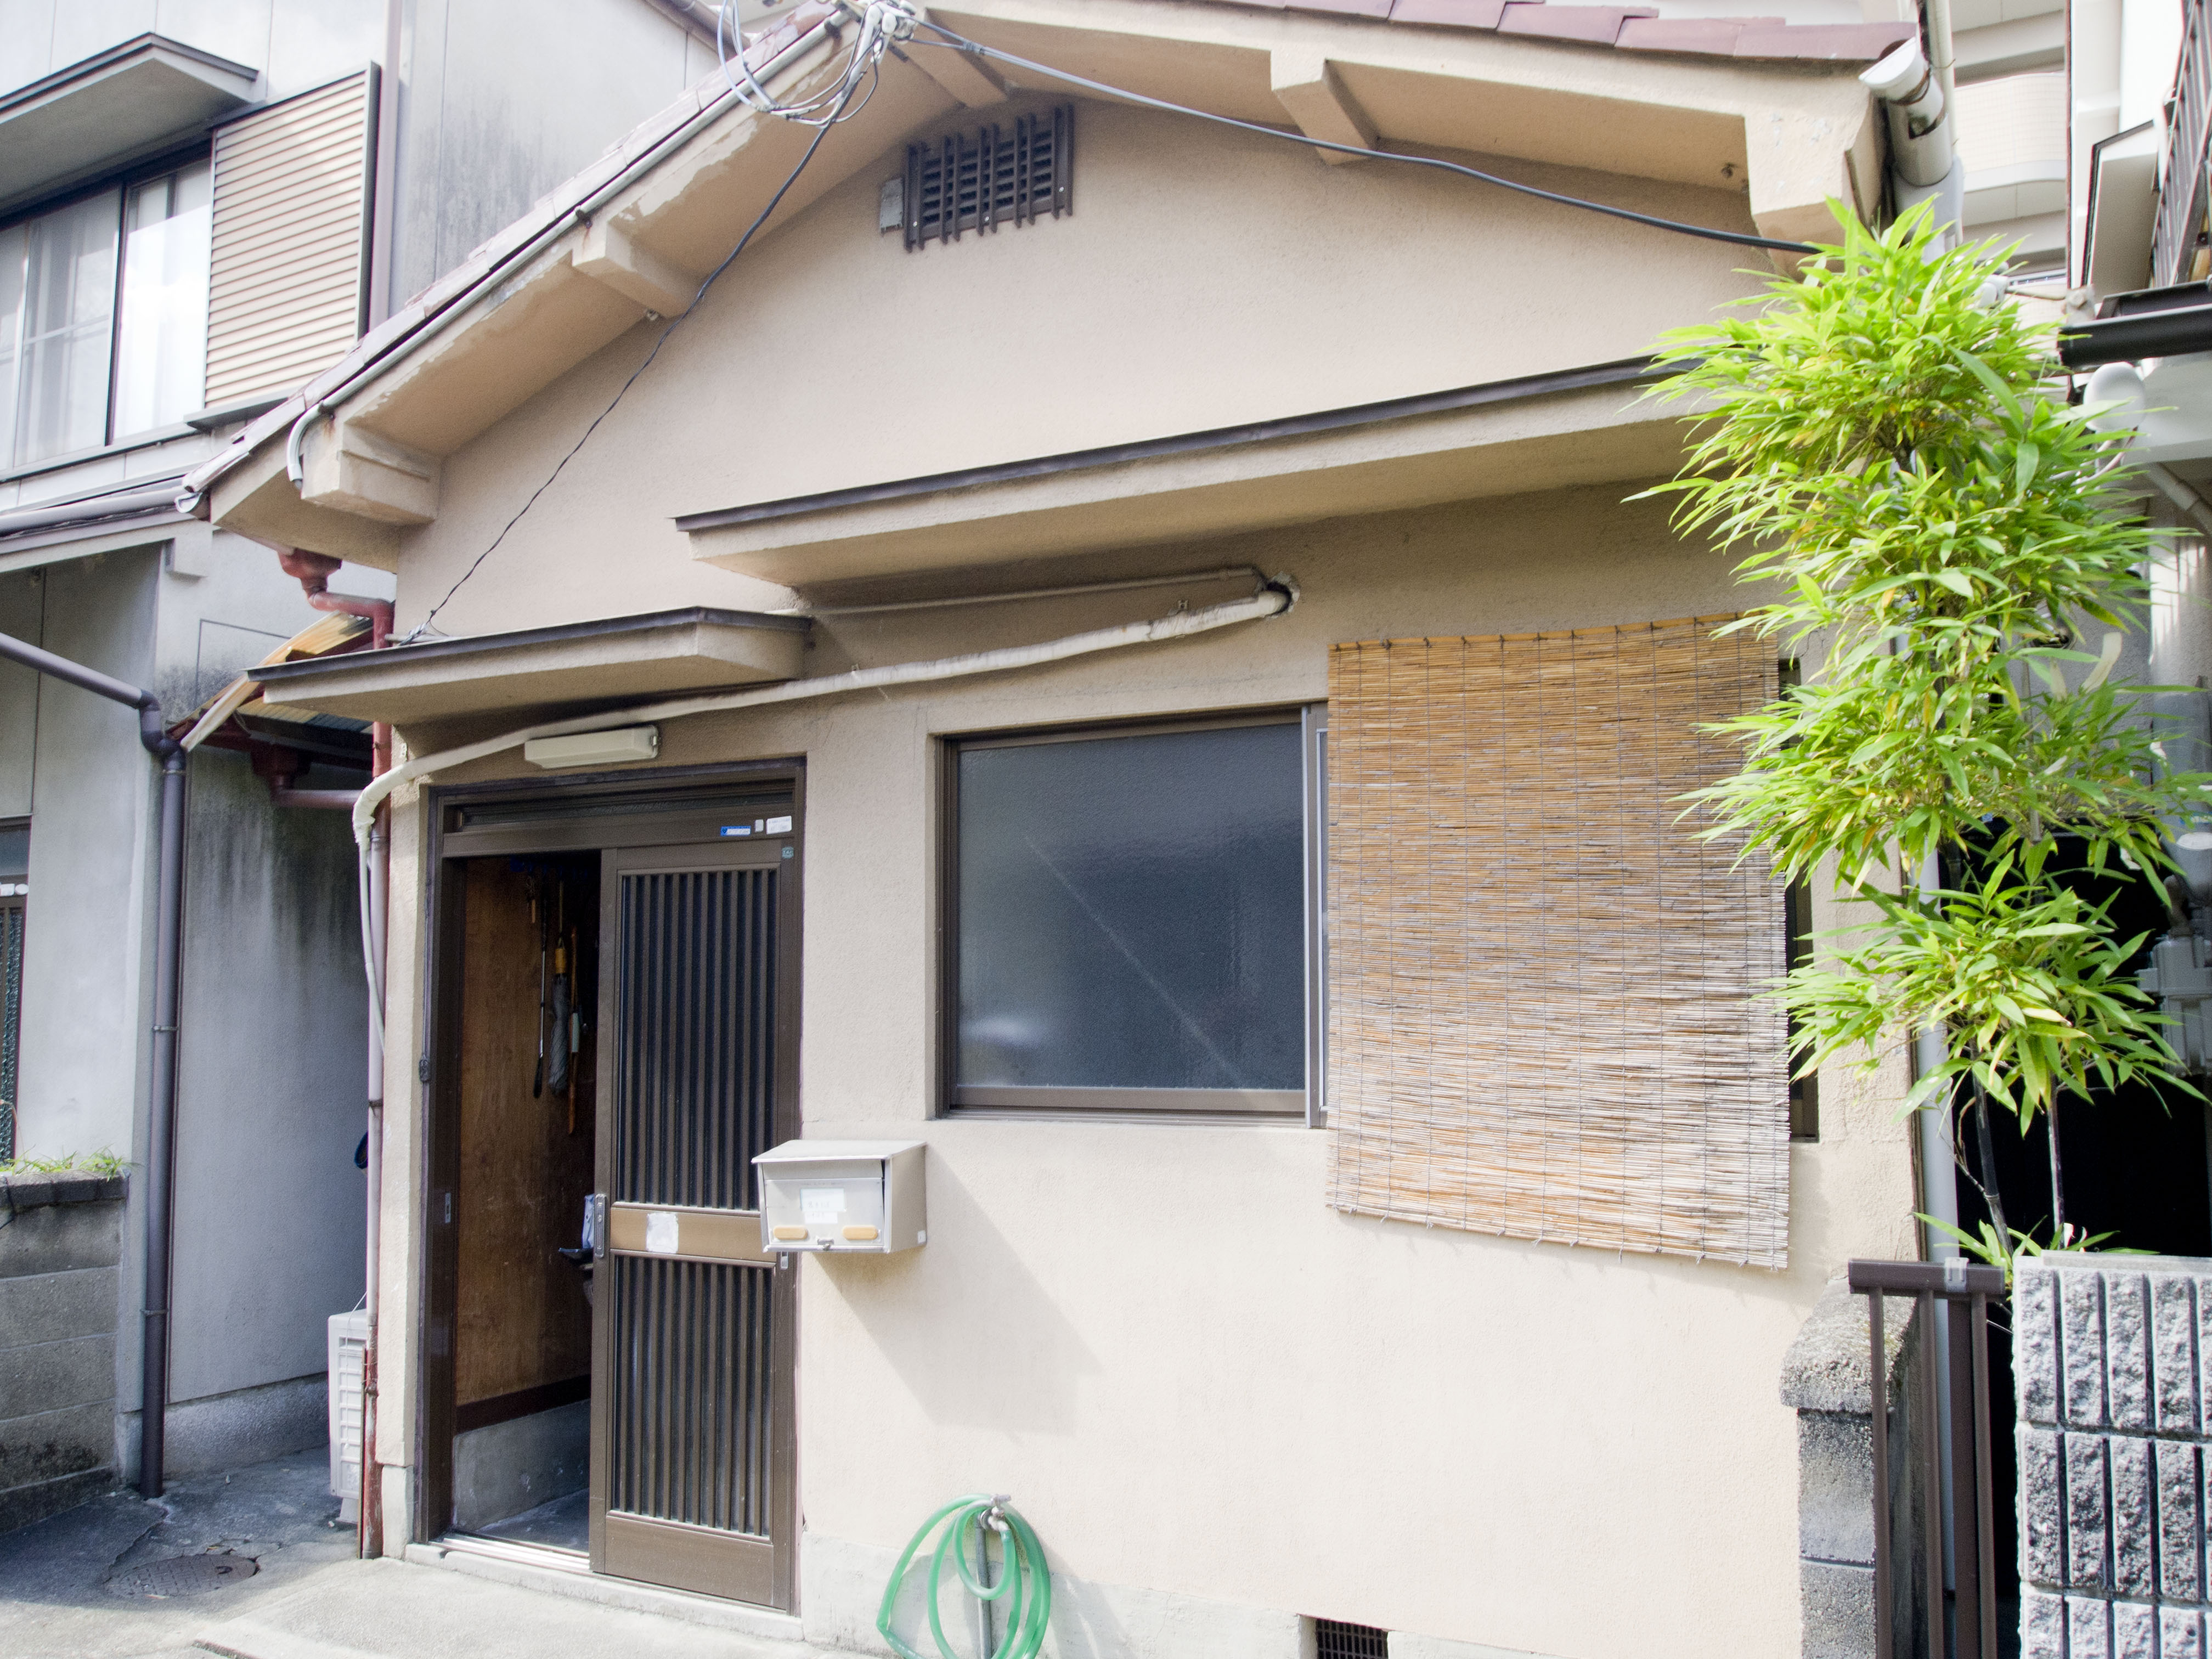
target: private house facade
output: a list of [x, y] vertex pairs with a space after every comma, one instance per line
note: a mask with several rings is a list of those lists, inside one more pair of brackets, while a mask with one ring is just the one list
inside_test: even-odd
[[[0, 38], [0, 632], [155, 691], [181, 736], [248, 665], [292, 653], [366, 646], [388, 611], [389, 576], [326, 560], [283, 566], [267, 546], [177, 511], [182, 476], [223, 451], [249, 420], [350, 350], [362, 331], [713, 64], [713, 15], [624, 0], [561, 6], [561, 28], [516, 34], [507, 7], [454, 3], [18, 6]], [[295, 791], [357, 787], [372, 763], [368, 722], [296, 720], [234, 697], [195, 738], [185, 901], [189, 925], [175, 1163], [169, 1467], [223, 1468], [323, 1438], [325, 1320], [362, 1298], [362, 1139], [368, 1027], [345, 822]], [[0, 1161], [111, 1153], [133, 1165], [115, 1337], [71, 1328], [0, 1413], [0, 1513], [12, 1524], [80, 1500], [135, 1463], [138, 1429], [155, 865], [154, 779], [126, 713], [8, 663], [0, 667]]]
[[[1643, 489], [1680, 462], [1678, 416], [1644, 399], [1655, 337], [1747, 295], [1843, 201], [1876, 216], [1890, 198], [1881, 110], [1857, 76], [1912, 33], [1889, 19], [1717, 20], [1577, 7], [980, 0], [935, 21], [1042, 70], [908, 38], [826, 130], [758, 112], [717, 75], [517, 222], [184, 481], [206, 524], [392, 574], [393, 645], [256, 671], [268, 707], [392, 726], [398, 769], [363, 874], [386, 895], [374, 1549], [478, 1551], [727, 1599], [760, 1629], [866, 1650], [897, 1550], [922, 1516], [963, 1491], [1010, 1493], [1052, 1552], [1059, 1653], [1300, 1655], [1342, 1622], [1424, 1656], [1786, 1653], [1801, 1644], [1796, 1423], [1775, 1396], [1784, 1352], [1844, 1259], [1917, 1255], [1903, 1054], [1792, 1097], [1780, 1025], [1753, 994], [1793, 948], [1787, 896], [1676, 824], [1674, 799], [1728, 763], [1699, 726], [1770, 694], [1781, 665], [1717, 623], [1747, 603], [1723, 554], [1677, 536]], [[835, 94], [862, 26], [811, 6], [761, 34], [747, 66], [778, 100]], [[791, 1216], [765, 1218], [755, 1158], [790, 1143], [826, 1162]], [[927, 1219], [890, 1203], [867, 1170], [921, 1144]], [[1553, 198], [1358, 153], [1384, 149], [1476, 167]]]

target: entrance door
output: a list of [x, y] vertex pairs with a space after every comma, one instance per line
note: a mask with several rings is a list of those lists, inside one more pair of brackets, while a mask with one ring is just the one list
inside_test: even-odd
[[706, 847], [616, 848], [603, 854], [598, 1182], [590, 1543], [596, 1571], [780, 1607], [792, 1606], [793, 1274], [761, 1249], [754, 1156], [796, 1133], [793, 882], [787, 841], [766, 837]]

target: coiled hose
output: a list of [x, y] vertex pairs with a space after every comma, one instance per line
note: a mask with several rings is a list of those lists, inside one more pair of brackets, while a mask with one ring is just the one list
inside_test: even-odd
[[[1050, 1614], [1051, 1580], [1042, 1546], [1029, 1523], [1001, 1498], [970, 1493], [945, 1504], [925, 1522], [902, 1553], [886, 1587], [876, 1626], [899, 1659], [926, 1659], [892, 1631], [893, 1614], [912, 1563], [934, 1530], [949, 1521], [933, 1550], [926, 1590], [929, 1624], [940, 1659], [966, 1659], [950, 1644], [943, 1626], [939, 1595], [943, 1568], [949, 1556], [962, 1585], [988, 1608], [1003, 1601], [1005, 1635], [999, 1645], [980, 1659], [1036, 1659], [1042, 1649]], [[986, 1587], [969, 1566], [968, 1551], [971, 1539], [981, 1560], [985, 1528], [1000, 1534], [1005, 1564], [997, 1583]]]

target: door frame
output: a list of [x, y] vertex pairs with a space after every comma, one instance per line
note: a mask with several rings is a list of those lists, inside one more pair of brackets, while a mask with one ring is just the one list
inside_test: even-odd
[[[777, 1146], [798, 1134], [799, 1012], [796, 995], [787, 996], [800, 969], [796, 927], [788, 925], [799, 901], [796, 869], [805, 828], [795, 799], [790, 858], [746, 840], [611, 848], [602, 853], [596, 1102], [594, 1200], [608, 1234], [612, 1227], [621, 1042], [616, 1035], [623, 953], [618, 939], [623, 876], [665, 871], [764, 870], [775, 876], [775, 1018], [770, 1042], [775, 1073], [766, 1146]], [[686, 1583], [669, 1586], [710, 1595], [729, 1582], [732, 1533], [638, 1515], [621, 1516], [616, 1539], [605, 1501], [612, 1481], [609, 1461], [616, 1425], [611, 1390], [599, 1386], [602, 1372], [618, 1362], [612, 1351], [615, 1301], [611, 1271], [597, 1286], [592, 1313], [593, 1391], [592, 1399], [590, 1552], [595, 1571], [625, 1577], [604, 1563], [643, 1548], [681, 1563]], [[779, 1254], [763, 1267], [744, 1269], [769, 1275], [770, 1352], [785, 1357], [769, 1376], [772, 1434], [769, 1470], [769, 1589], [760, 1604], [787, 1611], [795, 1607], [796, 1437], [795, 1433], [796, 1273], [789, 1254]], [[605, 1236], [597, 1241], [600, 1261], [611, 1261], [611, 1240]], [[676, 1206], [683, 1213], [724, 1215], [729, 1212], [696, 1212]]]
[[[721, 844], [695, 835], [665, 840], [683, 810], [606, 813], [603, 804], [662, 793], [698, 796], [701, 805], [730, 793], [788, 797], [794, 821], [793, 858], [783, 860], [779, 890], [779, 1086], [775, 1127], [778, 1139], [799, 1134], [804, 869], [806, 855], [806, 769], [804, 756], [694, 766], [516, 778], [434, 787], [423, 791], [421, 913], [425, 921], [421, 961], [422, 1047], [416, 1063], [422, 1123], [416, 1171], [420, 1252], [417, 1304], [413, 1542], [431, 1543], [449, 1530], [453, 1499], [453, 1441], [456, 1427], [453, 1334], [458, 1261], [453, 1208], [459, 1162], [459, 1081], [465, 882], [454, 878], [460, 861], [473, 857], [604, 850], [611, 846]], [[796, 1608], [797, 1490], [795, 1399], [776, 1425], [777, 1607]], [[568, 798], [575, 808], [497, 828], [453, 828], [456, 808]], [[779, 1316], [796, 1334], [795, 1274], [778, 1275], [781, 1296], [791, 1305]], [[780, 1382], [786, 1395], [795, 1395], [795, 1342]]]

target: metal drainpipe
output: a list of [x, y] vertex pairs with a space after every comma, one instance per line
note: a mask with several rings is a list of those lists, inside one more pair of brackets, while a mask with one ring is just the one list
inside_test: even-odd
[[[367, 1328], [363, 1356], [363, 1386], [358, 1549], [362, 1557], [383, 1554], [380, 1474], [377, 1455], [379, 1318], [385, 1079], [384, 1052], [379, 1039], [385, 1027], [380, 1006], [371, 1008], [368, 1074], [366, 1204]], [[368, 918], [372, 932], [370, 956], [377, 967], [377, 981], [368, 988], [373, 1004], [382, 1004], [386, 978], [389, 870], [389, 807], [380, 808], [371, 831], [367, 874], [370, 884]], [[390, 726], [380, 721], [375, 726], [377, 773], [388, 769], [391, 757]]]
[[161, 765], [159, 815], [155, 954], [148, 1106], [149, 1144], [146, 1173], [140, 1492], [150, 1499], [162, 1493], [171, 1266], [170, 1225], [179, 1002], [186, 751], [166, 730], [156, 696], [21, 641], [0, 634], [0, 657], [138, 710], [141, 744]]

